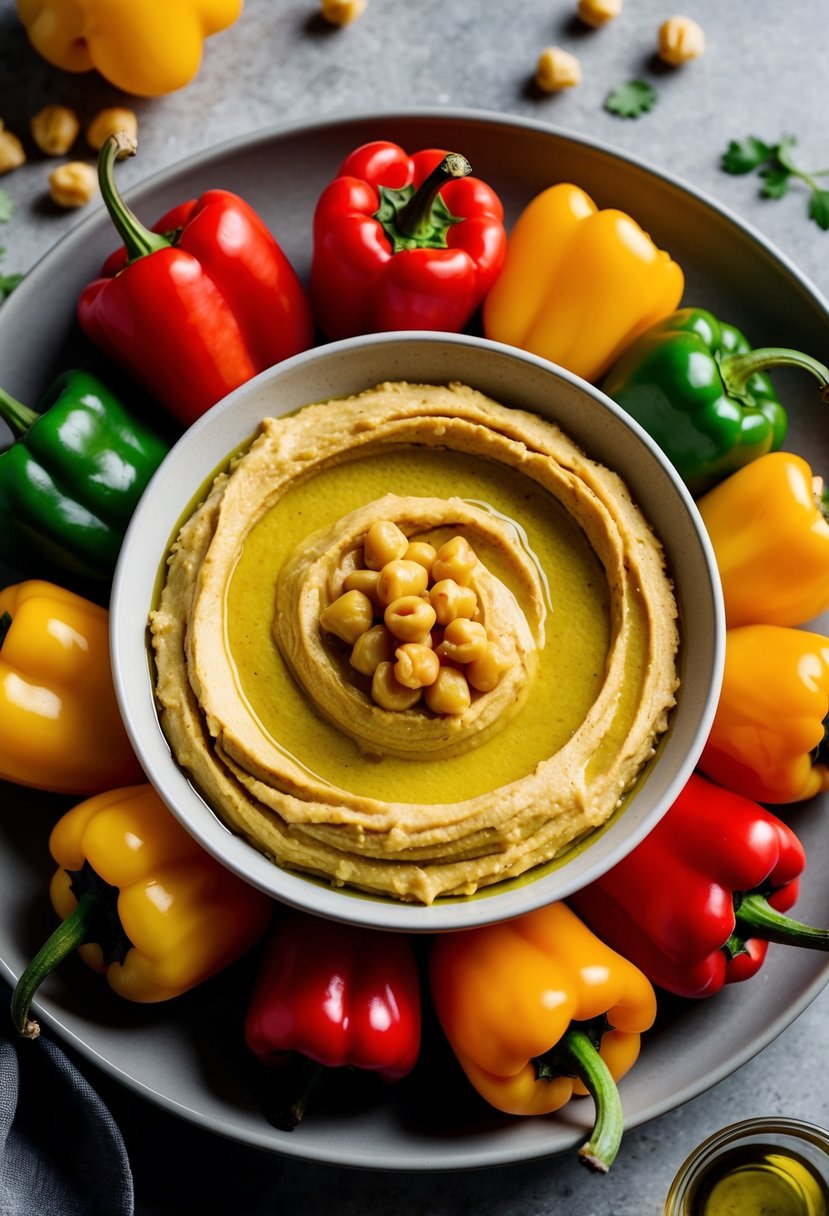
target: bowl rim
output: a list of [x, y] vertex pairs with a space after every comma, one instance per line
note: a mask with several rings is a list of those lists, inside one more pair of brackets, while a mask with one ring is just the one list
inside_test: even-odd
[[[515, 917], [565, 897], [599, 877], [640, 841], [668, 809], [692, 773], [708, 735], [717, 706], [725, 655], [725, 614], [714, 552], [693, 499], [668, 459], [643, 428], [602, 391], [565, 368], [524, 350], [475, 335], [414, 330], [382, 332], [315, 346], [261, 372], [221, 400], [192, 424], [171, 448], [144, 491], [127, 528], [114, 575], [110, 600], [110, 657], [117, 703], [129, 738], [150, 783], [182, 825], [212, 855], [234, 873], [278, 901], [301, 911], [378, 930], [430, 933], [469, 928]], [[391, 361], [394, 346], [435, 345], [471, 349], [482, 358], [498, 356], [539, 369], [588, 396], [632, 432], [664, 474], [690, 521], [708, 577], [712, 620], [710, 673], [706, 694], [690, 739], [653, 811], [633, 830], [625, 833], [625, 846], [582, 862], [578, 879], [566, 860], [553, 870], [500, 889], [498, 883], [472, 898], [439, 899], [427, 906], [357, 892], [279, 866], [226, 826], [194, 788], [171, 754], [156, 713], [146, 642], [146, 623], [161, 568], [193, 496], [183, 493], [174, 509], [166, 507], [180, 467], [191, 459], [189, 453], [205, 449], [203, 439], [233, 415], [239, 443], [227, 446], [217, 460], [202, 461], [195, 486], [203, 486], [235, 449], [253, 435], [264, 413], [252, 411], [258, 394], [274, 382], [312, 365], [357, 357], [374, 346]], [[148, 535], [155, 555], [147, 578], [147, 560], [136, 560], [136, 553], [146, 550]], [[157, 516], [170, 519], [168, 530], [158, 529]], [[592, 852], [589, 844], [573, 856], [585, 858]]]

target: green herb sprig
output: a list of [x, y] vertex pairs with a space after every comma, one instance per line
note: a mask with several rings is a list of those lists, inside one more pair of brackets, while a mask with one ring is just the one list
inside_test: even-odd
[[[12, 197], [6, 189], [0, 187], [0, 222], [4, 223], [10, 220], [14, 212], [14, 202]], [[23, 276], [19, 274], [8, 275], [0, 273], [0, 304], [19, 283]], [[0, 261], [6, 252], [4, 247], [0, 245]]]
[[648, 82], [640, 79], [634, 79], [615, 87], [607, 96], [604, 103], [604, 109], [623, 118], [638, 118], [644, 113], [652, 109], [658, 99], [658, 94], [656, 88]]
[[726, 172], [738, 175], [747, 174], [757, 170], [763, 182], [760, 192], [761, 196], [770, 199], [779, 199], [786, 194], [792, 181], [799, 180], [809, 187], [808, 215], [824, 231], [829, 230], [829, 190], [822, 188], [817, 179], [829, 175], [829, 169], [806, 172], [795, 163], [791, 153], [797, 143], [795, 136], [785, 136], [776, 144], [769, 144], [755, 136], [749, 136], [742, 140], [731, 140], [722, 158], [722, 167]]

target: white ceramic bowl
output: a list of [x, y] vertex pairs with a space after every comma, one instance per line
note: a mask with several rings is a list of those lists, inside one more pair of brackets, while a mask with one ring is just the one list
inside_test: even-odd
[[[719, 692], [724, 644], [724, 615], [715, 561], [694, 503], [667, 460], [643, 430], [597, 389], [554, 365], [510, 347], [467, 336], [420, 333], [382, 334], [321, 346], [274, 367], [228, 396], [193, 425], [172, 449], [143, 496], [125, 538], [114, 581], [111, 604], [111, 652], [116, 691], [126, 728], [148, 777], [177, 818], [208, 851], [243, 878], [286, 904], [326, 917], [381, 929], [432, 932], [463, 928], [510, 918], [568, 895], [603, 874], [643, 838], [670, 805], [690, 775], [707, 736]], [[682, 682], [670, 727], [648, 775], [611, 822], [552, 868], [486, 888], [471, 898], [439, 900], [427, 907], [364, 895], [283, 870], [229, 830], [200, 797], [172, 756], [156, 715], [147, 645], [147, 620], [166, 553], [185, 512], [213, 473], [254, 433], [263, 417], [288, 413], [305, 404], [362, 391], [389, 379], [428, 383], [464, 382], [504, 403], [533, 410], [553, 420], [593, 458], [620, 473], [664, 545], [680, 608]]]

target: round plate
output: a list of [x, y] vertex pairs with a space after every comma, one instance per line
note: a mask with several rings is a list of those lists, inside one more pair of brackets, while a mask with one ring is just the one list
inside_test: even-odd
[[[819, 353], [829, 342], [829, 308], [792, 264], [729, 213], [649, 167], [538, 123], [471, 112], [426, 111], [352, 117], [257, 135], [190, 160], [129, 193], [128, 202], [149, 223], [180, 200], [217, 185], [238, 191], [264, 216], [302, 276], [310, 259], [310, 222], [317, 195], [351, 148], [370, 139], [389, 138], [411, 149], [435, 145], [460, 150], [504, 198], [509, 222], [533, 195], [556, 180], [575, 180], [601, 205], [629, 211], [686, 270], [685, 302], [703, 305], [745, 330], [754, 345], [781, 344]], [[273, 1130], [262, 1113], [267, 1097], [241, 1046], [241, 1019], [255, 961], [248, 959], [196, 991], [163, 1006], [141, 1007], [118, 1001], [99, 978], [74, 959], [44, 985], [38, 1009], [46, 1024], [107, 1073], [169, 1110], [209, 1130], [258, 1147], [307, 1159], [375, 1169], [457, 1169], [527, 1160], [570, 1149], [584, 1136], [593, 1106], [579, 1101], [548, 1118], [510, 1119], [490, 1110], [469, 1091], [435, 1028], [428, 1023], [421, 1062], [411, 1077], [391, 1088], [375, 1088], [368, 1079], [346, 1094], [335, 1084], [303, 1126], [291, 1134]], [[745, 1062], [788, 1025], [829, 980], [829, 959], [817, 953], [773, 945], [758, 977], [704, 1002], [661, 1000], [658, 1025], [644, 1038], [641, 1058], [620, 1086], [627, 1126], [638, 1125], [694, 1097]], [[99, 362], [73, 325], [73, 300], [117, 242], [100, 209], [69, 234], [32, 272], [0, 311], [0, 359], [6, 387], [22, 400], [35, 401], [51, 377], [66, 366]], [[9, 979], [16, 976], [55, 923], [47, 898], [49, 827], [68, 800], [5, 786], [2, 799], [11, 812], [0, 819], [0, 964]], [[829, 924], [829, 886], [817, 880], [829, 868], [829, 836], [822, 830], [824, 809], [811, 805], [783, 810], [805, 844], [810, 866], [795, 913], [814, 924]], [[829, 439], [814, 439], [808, 389], [801, 378], [781, 373], [776, 379], [792, 422], [788, 446], [829, 468]], [[135, 400], [137, 394], [107, 369], [114, 387]]]

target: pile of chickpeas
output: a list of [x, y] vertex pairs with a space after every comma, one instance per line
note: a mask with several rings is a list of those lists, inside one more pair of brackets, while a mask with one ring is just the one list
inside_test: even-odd
[[351, 646], [350, 666], [371, 681], [371, 697], [382, 709], [399, 711], [411, 709], [421, 701], [435, 715], [461, 715], [471, 704], [473, 690], [486, 693], [496, 686], [510, 662], [478, 620], [478, 596], [470, 584], [478, 558], [467, 540], [458, 534], [437, 549], [425, 541], [411, 541], [393, 521], [383, 520], [374, 523], [364, 539], [363, 566], [345, 575], [342, 594], [320, 613], [320, 629]]

